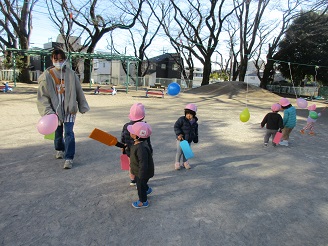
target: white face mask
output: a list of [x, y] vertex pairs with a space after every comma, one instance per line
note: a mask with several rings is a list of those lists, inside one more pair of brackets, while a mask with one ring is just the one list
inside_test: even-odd
[[54, 65], [56, 69], [61, 69], [63, 67], [65, 63], [63, 62], [59, 63], [61, 62], [56, 62], [52, 64]]

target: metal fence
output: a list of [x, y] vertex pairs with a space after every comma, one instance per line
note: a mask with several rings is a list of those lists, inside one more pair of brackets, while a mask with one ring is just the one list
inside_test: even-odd
[[[0, 81], [4, 81], [9, 82], [14, 81], [14, 71], [12, 70], [1, 70], [0, 73]], [[19, 71], [16, 70], [15, 75], [16, 73], [16, 78], [17, 76], [19, 72]]]
[[[4, 81], [9, 82], [14, 81], [14, 70], [0, 70], [0, 81]], [[35, 81], [36, 82], [38, 78], [41, 74], [42, 72], [38, 70], [36, 71], [29, 71], [31, 81]], [[15, 71], [16, 79], [17, 81], [18, 76], [20, 72], [21, 71], [17, 69]]]
[[[151, 79], [147, 77], [128, 77], [124, 76], [116, 77], [111, 77], [109, 75], [107, 79], [100, 80], [98, 79], [94, 80], [92, 77], [91, 82], [93, 84], [100, 84], [118, 86], [123, 86], [136, 87], [136, 89], [139, 87], [148, 87], [151, 85], [157, 84], [161, 84], [161, 86], [167, 87], [170, 83], [175, 82], [179, 84], [181, 86], [182, 90], [190, 88], [193, 88], [193, 81], [189, 80], [176, 79], [160, 78], [156, 78], [155, 81], [151, 81]], [[93, 82], [95, 81], [102, 81], [100, 82]]]
[[317, 87], [295, 87], [289, 86], [271, 85], [267, 85], [267, 90], [280, 94], [288, 94], [300, 96], [314, 97], [319, 96], [319, 88]]

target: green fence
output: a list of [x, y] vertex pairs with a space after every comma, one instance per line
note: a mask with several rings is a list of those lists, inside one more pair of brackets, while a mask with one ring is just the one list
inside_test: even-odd
[[326, 99], [328, 98], [328, 86], [324, 86], [319, 88], [319, 94], [318, 92], [319, 96], [320, 96]]

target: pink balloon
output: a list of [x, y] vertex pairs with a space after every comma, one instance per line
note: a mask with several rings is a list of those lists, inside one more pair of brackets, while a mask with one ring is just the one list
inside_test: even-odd
[[57, 129], [58, 125], [58, 118], [56, 114], [51, 114], [47, 115], [44, 115], [39, 121], [37, 125], [38, 132], [41, 134], [46, 135], [53, 133]]
[[298, 107], [302, 108], [306, 108], [308, 104], [308, 103], [305, 99], [301, 98], [297, 98], [296, 102], [297, 102]]
[[314, 105], [308, 106], [308, 110], [313, 111], [317, 110], [316, 109], [316, 104], [312, 104]]

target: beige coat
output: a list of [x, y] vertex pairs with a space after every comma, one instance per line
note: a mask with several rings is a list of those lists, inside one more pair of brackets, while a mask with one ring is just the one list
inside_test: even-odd
[[79, 80], [77, 76], [74, 71], [69, 68], [65, 68], [65, 75], [64, 79], [65, 83], [65, 93], [64, 106], [65, 104], [64, 112], [62, 112], [62, 108], [59, 104], [58, 95], [57, 97], [55, 83], [52, 77], [49, 72], [49, 69], [53, 68], [52, 66], [45, 71], [41, 74], [38, 80], [39, 85], [37, 93], [37, 107], [40, 115], [43, 116], [49, 114], [57, 113], [59, 121], [63, 122], [65, 114], [70, 113], [75, 114], [79, 111], [80, 113], [84, 113], [90, 110], [89, 106], [87, 102]]

